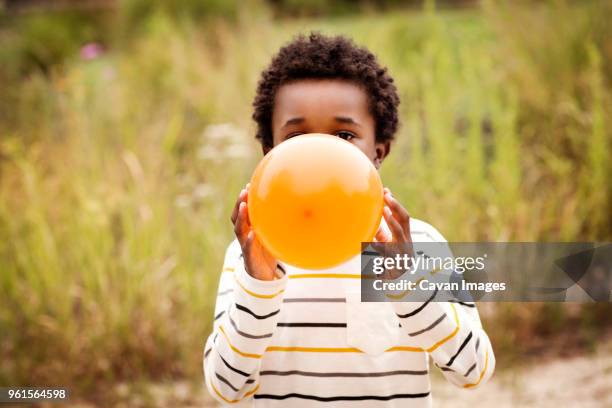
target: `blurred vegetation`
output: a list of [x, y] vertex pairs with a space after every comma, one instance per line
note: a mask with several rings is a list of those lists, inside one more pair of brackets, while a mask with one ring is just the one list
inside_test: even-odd
[[[611, 135], [612, 131], [612, 2], [484, 2], [480, 7], [453, 10], [437, 9], [431, 0], [417, 10], [396, 8], [413, 2], [349, 2], [249, 1], [188, 1], [176, 2], [125, 0], [111, 7], [14, 10], [7, 6], [0, 14], [0, 368], [0, 384], [70, 384], [77, 393], [119, 380], [201, 378], [202, 347], [209, 331], [223, 252], [233, 236], [228, 215], [239, 189], [247, 181], [261, 151], [253, 138], [250, 105], [258, 75], [278, 47], [297, 33], [312, 30], [346, 34], [372, 49], [390, 69], [400, 89], [402, 128], [382, 171], [383, 179], [415, 217], [431, 222], [450, 240], [544, 241], [609, 240], [612, 235]], [[525, 304], [482, 305], [482, 313], [502, 366], [532, 350], [550, 349], [552, 340], [562, 350], [596, 345], [598, 337], [612, 325], [612, 307], [606, 303], [585, 305]]]

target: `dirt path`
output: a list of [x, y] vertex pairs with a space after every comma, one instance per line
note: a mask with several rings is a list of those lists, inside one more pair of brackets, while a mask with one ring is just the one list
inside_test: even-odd
[[457, 389], [437, 375], [433, 385], [434, 406], [440, 408], [485, 407], [506, 408], [511, 407], [532, 408], [557, 408], [574, 407], [587, 408], [612, 407], [612, 341], [591, 355], [560, 359], [532, 364], [528, 367], [505, 372], [497, 372], [491, 381], [482, 388], [461, 393], [461, 398], [457, 398]]
[[[482, 388], [474, 390], [465, 390], [457, 388], [449, 383], [436, 371], [433, 375], [432, 391], [436, 408], [464, 408], [484, 407], [507, 408], [513, 407], [528, 408], [563, 408], [570, 407], [589, 408], [612, 407], [612, 340], [598, 347], [598, 351], [592, 354], [566, 358], [558, 358], [545, 361], [537, 360], [530, 362], [526, 367], [502, 370], [498, 369], [492, 380]], [[178, 408], [213, 407], [218, 406], [200, 385], [191, 385], [185, 381], [171, 384], [159, 384], [144, 386], [148, 397], [133, 397], [132, 386], [123, 385], [116, 388], [116, 394], [120, 402], [111, 405], [117, 408], [138, 407], [174, 407]], [[84, 403], [82, 404], [70, 404], [71, 407], [93, 408], [97, 405]], [[137, 386], [142, 392], [143, 386]]]

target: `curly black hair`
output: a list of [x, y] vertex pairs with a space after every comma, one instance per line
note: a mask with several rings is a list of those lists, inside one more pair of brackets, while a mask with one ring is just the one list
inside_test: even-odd
[[380, 142], [392, 140], [399, 124], [398, 115], [399, 97], [393, 79], [388, 73], [386, 67], [381, 67], [373, 54], [365, 48], [360, 47], [344, 36], [326, 36], [313, 31], [308, 37], [300, 35], [281, 48], [273, 58], [269, 66], [262, 72], [253, 103], [254, 111], [252, 116], [258, 127], [256, 137], [264, 147], [273, 147], [272, 126], [272, 116], [276, 92], [283, 84], [304, 79], [342, 79], [351, 81], [365, 88], [368, 95], [370, 111], [376, 122], [376, 140]]

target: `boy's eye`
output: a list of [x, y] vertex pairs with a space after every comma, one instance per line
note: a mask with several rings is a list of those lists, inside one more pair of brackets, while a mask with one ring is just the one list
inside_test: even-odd
[[349, 141], [356, 137], [353, 133], [346, 131], [340, 131], [336, 133], [336, 137], [337, 136], [345, 140]]

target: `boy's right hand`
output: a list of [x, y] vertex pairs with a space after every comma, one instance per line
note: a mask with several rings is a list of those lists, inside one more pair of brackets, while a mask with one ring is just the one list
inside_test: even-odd
[[266, 250], [257, 237], [250, 224], [247, 205], [249, 184], [248, 184], [241, 190], [232, 213], [231, 220], [234, 226], [234, 231], [242, 250], [246, 271], [253, 277], [260, 280], [273, 280], [276, 274], [277, 260]]

